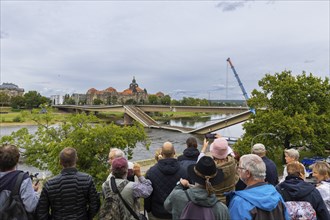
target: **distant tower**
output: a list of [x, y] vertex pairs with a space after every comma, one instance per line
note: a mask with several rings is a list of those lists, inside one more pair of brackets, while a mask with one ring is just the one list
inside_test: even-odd
[[138, 86], [137, 82], [136, 84], [135, 76], [133, 76], [133, 78], [132, 82], [129, 86], [129, 89], [134, 93], [138, 92], [137, 91], [137, 89], [136, 89]]

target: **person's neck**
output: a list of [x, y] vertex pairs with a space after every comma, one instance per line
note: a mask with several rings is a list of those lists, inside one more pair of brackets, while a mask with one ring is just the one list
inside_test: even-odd
[[254, 185], [258, 183], [262, 183], [265, 181], [257, 179], [249, 178], [250, 179], [246, 180], [245, 184], [248, 186], [250, 186]]

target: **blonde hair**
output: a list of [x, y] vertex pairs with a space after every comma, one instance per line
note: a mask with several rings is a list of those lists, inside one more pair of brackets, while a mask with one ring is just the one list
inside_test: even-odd
[[287, 171], [288, 175], [291, 175], [297, 177], [305, 176], [305, 169], [304, 165], [297, 161], [294, 161], [290, 163], [287, 166]]
[[327, 162], [323, 161], [320, 161], [316, 162], [316, 163], [312, 165], [313, 170], [316, 170], [319, 174], [324, 176], [325, 178], [325, 180], [329, 178], [330, 178], [330, 166]]
[[155, 152], [155, 153], [154, 157], [157, 162], [159, 160], [162, 159], [162, 154], [161, 156], [162, 150], [162, 148], [158, 148]]
[[296, 160], [297, 161], [298, 161], [299, 157], [300, 156], [298, 151], [295, 149], [286, 149], [285, 152], [286, 155]]

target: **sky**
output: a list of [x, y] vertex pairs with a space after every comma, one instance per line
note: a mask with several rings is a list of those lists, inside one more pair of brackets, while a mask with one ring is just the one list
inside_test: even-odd
[[288, 70], [297, 75], [305, 71], [323, 79], [330, 76], [330, 50], [329, 46], [330, 36], [330, 0], [278, 1], [273, 0], [261, 1], [102, 1], [63, 1], [1, 0], [1, 55], [0, 59], [1, 83], [13, 83], [27, 91], [35, 90], [44, 96], [84, 93], [91, 87], [101, 91], [111, 86], [120, 92], [128, 88], [134, 76], [140, 88], [147, 90], [150, 95], [160, 91], [176, 99], [187, 97], [214, 99], [244, 99], [242, 92], [226, 60], [230, 58], [248, 94], [254, 89], [260, 90], [257, 83], [267, 74], [273, 74]]

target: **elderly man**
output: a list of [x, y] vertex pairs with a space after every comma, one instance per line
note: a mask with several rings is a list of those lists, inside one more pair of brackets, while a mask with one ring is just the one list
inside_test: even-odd
[[52, 178], [46, 182], [41, 193], [37, 211], [38, 217], [40, 219], [57, 219], [88, 220], [92, 220], [98, 211], [100, 206], [100, 200], [91, 176], [85, 173], [80, 172], [76, 169], [77, 153], [75, 149], [70, 147], [66, 147], [59, 153], [60, 163], [63, 168], [60, 174]]
[[266, 156], [266, 150], [264, 145], [260, 143], [256, 143], [252, 148], [250, 153], [255, 154], [261, 157], [264, 162], [266, 166], [266, 175], [265, 182], [267, 182], [275, 186], [279, 183], [278, 179], [278, 175], [277, 170], [275, 163]]
[[182, 178], [187, 179], [187, 172], [180, 164], [176, 158], [174, 158], [175, 152], [174, 147], [171, 142], [165, 142], [162, 147], [162, 153], [161, 151], [162, 159], [147, 171], [146, 178], [152, 182], [153, 189], [153, 193], [145, 201], [145, 208], [149, 213], [149, 220], [166, 219], [172, 219], [172, 215], [164, 209], [164, 202], [167, 197], [171, 192], [176, 185], [177, 182]]
[[[117, 148], [110, 148], [110, 151], [108, 157], [108, 162], [110, 166], [112, 166], [112, 162], [115, 158], [119, 158], [121, 157], [126, 158], [126, 156], [124, 152], [121, 149]], [[128, 170], [127, 179], [134, 182], [134, 177], [133, 168], [134, 164], [133, 163], [128, 161]], [[106, 180], [109, 180], [112, 175], [111, 172]]]
[[278, 193], [273, 185], [264, 182], [266, 174], [266, 167], [263, 161], [258, 155], [252, 154], [244, 155], [240, 158], [238, 169], [239, 178], [248, 186], [244, 190], [232, 192], [229, 196], [230, 198], [229, 208], [231, 219], [264, 219], [273, 220], [290, 219], [284, 203], [282, 196]]

